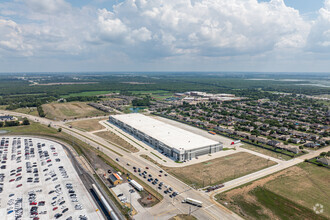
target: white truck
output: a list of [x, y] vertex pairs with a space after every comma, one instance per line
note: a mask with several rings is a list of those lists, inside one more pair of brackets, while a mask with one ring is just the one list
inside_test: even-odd
[[231, 145], [237, 144], [241, 142], [241, 140], [238, 140], [231, 142]]
[[203, 203], [200, 201], [190, 198], [187, 198], [183, 200], [182, 203], [188, 203], [199, 207], [203, 207], [202, 206]]
[[130, 183], [133, 187], [139, 191], [142, 191], [143, 189], [143, 188], [140, 184], [133, 180], [130, 180]]

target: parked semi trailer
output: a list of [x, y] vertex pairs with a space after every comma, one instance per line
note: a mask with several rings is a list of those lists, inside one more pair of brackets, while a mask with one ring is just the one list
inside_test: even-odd
[[202, 207], [202, 204], [204, 204], [200, 201], [190, 198], [187, 198], [185, 199], [181, 202], [186, 203], [187, 203], [200, 207]]
[[133, 187], [139, 191], [142, 191], [143, 189], [143, 187], [135, 181], [134, 180], [130, 180], [130, 183]]

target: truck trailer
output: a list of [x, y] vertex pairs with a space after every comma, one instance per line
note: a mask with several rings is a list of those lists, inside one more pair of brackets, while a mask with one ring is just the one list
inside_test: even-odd
[[232, 145], [237, 144], [241, 142], [241, 140], [237, 140], [235, 141], [234, 141], [230, 144]]
[[143, 190], [143, 187], [134, 180], [130, 180], [130, 183], [136, 190], [141, 191]]
[[202, 206], [203, 203], [200, 201], [190, 198], [187, 198], [183, 200], [182, 203], [188, 203], [199, 207], [203, 207]]

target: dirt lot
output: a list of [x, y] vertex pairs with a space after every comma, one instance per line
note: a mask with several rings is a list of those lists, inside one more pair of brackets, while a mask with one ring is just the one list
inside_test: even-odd
[[[248, 219], [286, 219], [287, 216], [291, 219], [325, 219], [330, 217], [330, 205], [329, 196], [330, 192], [329, 187], [330, 177], [328, 169], [307, 163], [302, 163], [298, 165], [287, 169], [262, 179], [256, 181], [251, 184], [230, 191], [226, 193], [217, 195], [216, 197], [220, 203], [227, 205], [231, 209]], [[323, 213], [317, 216], [313, 209], [316, 204], [321, 204], [323, 207]]]
[[68, 123], [68, 124], [73, 126], [75, 128], [86, 131], [95, 131], [100, 130], [106, 128], [98, 122], [105, 119], [91, 119], [89, 120], [84, 120], [76, 121]]
[[105, 113], [94, 108], [82, 102], [70, 102], [66, 103], [53, 103], [41, 105], [45, 113], [47, 118], [52, 119], [60, 120], [69, 119], [80, 118], [97, 116], [101, 116], [105, 115]]
[[163, 169], [190, 185], [194, 185], [198, 188], [203, 187], [209, 185], [213, 185], [225, 182], [245, 175], [265, 168], [276, 164], [275, 162], [244, 152], [232, 154], [231, 155], [215, 159], [205, 162], [184, 167], [176, 168], [168, 167]]
[[108, 131], [101, 131], [103, 132], [98, 132], [94, 134], [96, 135], [115, 144], [115, 145], [119, 145], [120, 147], [125, 149], [134, 153], [139, 151], [138, 149], [129, 143], [124, 140], [123, 139], [112, 132]]
[[148, 192], [144, 190], [144, 191], [139, 192], [139, 193], [141, 197], [138, 201], [143, 207], [151, 207], [160, 202], [158, 199]]
[[168, 220], [197, 220], [197, 218], [191, 215], [185, 214], [179, 214], [175, 216]]

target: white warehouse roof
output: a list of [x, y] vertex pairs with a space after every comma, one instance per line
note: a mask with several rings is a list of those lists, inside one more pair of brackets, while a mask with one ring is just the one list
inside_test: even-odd
[[210, 139], [193, 133], [185, 130], [163, 122], [153, 118], [137, 113], [130, 113], [132, 114], [115, 115], [110, 116], [140, 131], [155, 139], [156, 139], [168, 146], [174, 148], [178, 150], [189, 150], [207, 146], [219, 144], [220, 143]]

